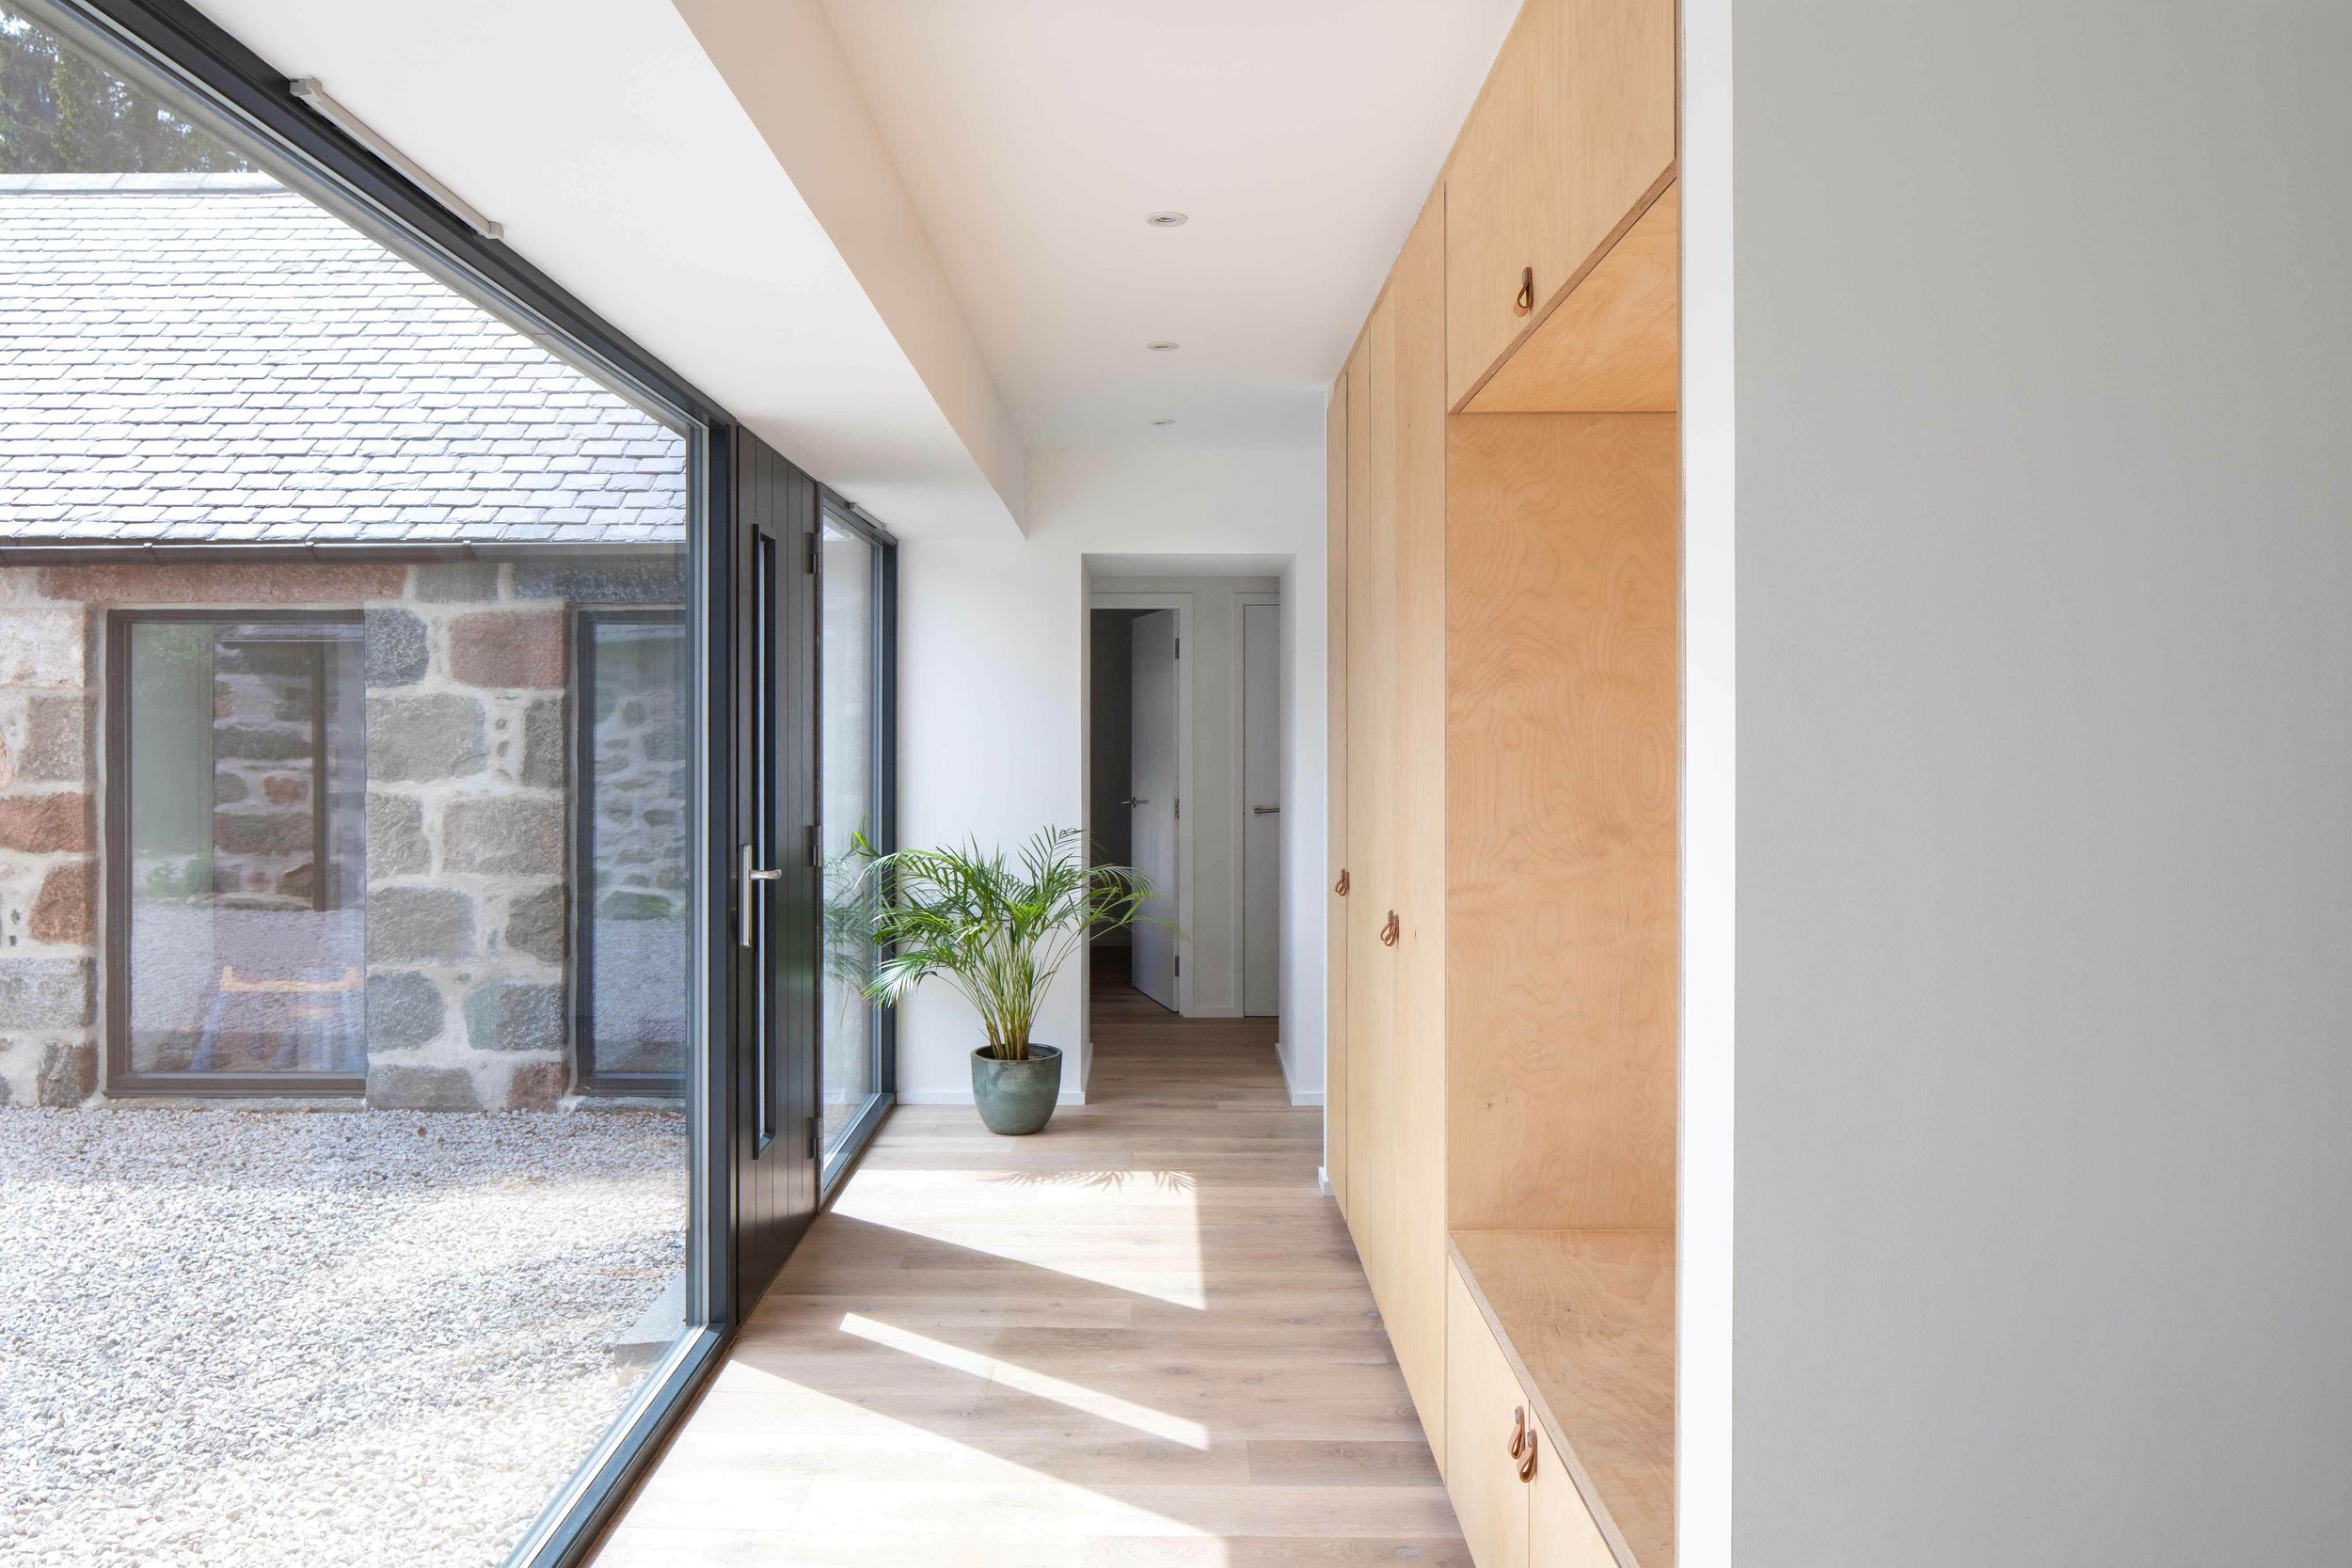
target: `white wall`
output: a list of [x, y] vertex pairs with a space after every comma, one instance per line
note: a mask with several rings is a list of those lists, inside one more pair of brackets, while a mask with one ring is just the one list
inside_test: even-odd
[[1120, 576], [1092, 579], [1095, 594], [1184, 597], [1188, 622], [1182, 656], [1191, 688], [1191, 792], [1184, 797], [1180, 849], [1189, 850], [1180, 875], [1188, 874], [1184, 938], [1177, 945], [1184, 958], [1185, 1017], [1238, 1017], [1243, 1015], [1242, 833], [1241, 673], [1243, 602], [1280, 591], [1277, 577]]
[[[1014, 843], [1041, 826], [1083, 823], [1084, 639], [1087, 557], [1216, 556], [1218, 572], [1250, 562], [1279, 573], [1296, 704], [1288, 717], [1290, 796], [1301, 808], [1290, 824], [1285, 891], [1293, 927], [1281, 1035], [1295, 1092], [1320, 1092], [1323, 1074], [1322, 940], [1324, 691], [1324, 473], [1321, 451], [1037, 450], [1028, 454], [1029, 535], [1016, 542], [921, 539], [903, 544], [900, 558], [900, 840], [911, 845], [977, 837]], [[915, 1102], [969, 1099], [968, 1055], [978, 1025], [960, 1001], [936, 987], [905, 1005], [898, 1037], [900, 1095]], [[1049, 998], [1037, 1033], [1044, 1044], [1083, 1044], [1082, 978], [1073, 966]]]
[[2343, 1462], [2352, 1451], [2352, 10], [2336, 0], [2075, 0], [1892, 7], [1876, 0], [1758, 0], [1735, 11], [1738, 571], [1737, 1343], [1732, 1557], [1743, 1568], [2344, 1562], [2352, 1510]]

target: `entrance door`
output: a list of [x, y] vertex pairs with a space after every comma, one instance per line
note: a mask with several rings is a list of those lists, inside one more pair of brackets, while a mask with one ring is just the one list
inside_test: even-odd
[[736, 735], [737, 797], [732, 935], [737, 979], [736, 1122], [737, 1288], [739, 1323], [765, 1290], [814, 1214], [818, 1197], [816, 1053], [818, 879], [815, 850], [815, 482], [755, 438], [739, 432], [734, 447], [738, 518], [739, 714]]
[[[1135, 616], [1131, 641], [1131, 863], [1150, 878], [1159, 894], [1144, 913], [1173, 924], [1178, 907], [1178, 723], [1176, 610], [1163, 609]], [[1143, 923], [1133, 929], [1132, 959], [1134, 987], [1170, 1011], [1179, 1011], [1176, 943], [1169, 927]]]
[[1242, 820], [1244, 848], [1244, 1012], [1250, 1016], [1274, 1016], [1279, 1012], [1281, 809], [1279, 641], [1279, 606], [1253, 602], [1243, 606], [1243, 773], [1247, 812]]

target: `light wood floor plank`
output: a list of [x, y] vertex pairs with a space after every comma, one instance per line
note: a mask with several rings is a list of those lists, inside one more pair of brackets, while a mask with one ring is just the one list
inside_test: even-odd
[[728, 1362], [601, 1547], [600, 1568], [1335, 1568], [1375, 1563], [1469, 1568], [1469, 1560], [1343, 1222], [1315, 1188], [1320, 1113], [1288, 1106], [1268, 1020], [1179, 1021], [1124, 986], [1097, 979], [1089, 1104], [1063, 1107], [1043, 1134], [993, 1138], [967, 1107], [901, 1107], [739, 1336]]

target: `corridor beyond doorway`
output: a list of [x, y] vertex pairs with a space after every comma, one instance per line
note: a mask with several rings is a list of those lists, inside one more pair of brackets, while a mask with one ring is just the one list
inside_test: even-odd
[[751, 1319], [723, 1370], [603, 1548], [602, 1568], [699, 1563], [1017, 1568], [1173, 1563], [1216, 1568], [1409, 1561], [1422, 1568], [1469, 1568], [1470, 1561], [1343, 1221], [1316, 1187], [1321, 1115], [1289, 1105], [1274, 1050], [1271, 1019], [1175, 1019], [1131, 989], [1115, 967], [1094, 973], [1090, 1011], [1095, 1062], [1088, 1103], [1063, 1106], [1042, 1134], [992, 1137], [967, 1106], [899, 1106]]

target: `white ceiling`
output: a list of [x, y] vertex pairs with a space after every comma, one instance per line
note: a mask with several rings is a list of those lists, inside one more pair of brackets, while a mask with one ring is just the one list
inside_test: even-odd
[[[1322, 397], [1422, 203], [1519, 5], [1516, 0], [824, 0], [825, 9], [999, 388], [1030, 447], [1175, 444], [1222, 447], [1320, 444]], [[1188, 213], [1185, 227], [1154, 230], [1141, 220], [1156, 209]], [[1149, 354], [1143, 344], [1163, 338], [1183, 344], [1174, 354]]]
[[[1320, 445], [1322, 397], [1489, 65], [1518, 0], [405, 0], [399, 6], [290, 0], [199, 0], [204, 9], [288, 75], [310, 75], [465, 198], [504, 225], [508, 243], [804, 467], [907, 534], [1006, 534], [1025, 521], [1025, 451], [1038, 448], [1311, 449]], [[1143, 214], [1165, 208], [1191, 214], [1184, 228], [1151, 230]]]
[[[1010, 534], [1021, 513], [1020, 443], [981, 374], [977, 412], [917, 360], [954, 333], [932, 332], [918, 345], [877, 303], [670, 0], [404, 0], [397, 5], [284, 0], [201, 0], [202, 9], [288, 76], [317, 75], [328, 92], [474, 206], [504, 225], [506, 242], [803, 466], [905, 533]], [[982, 427], [1004, 424], [1008, 445]]]

